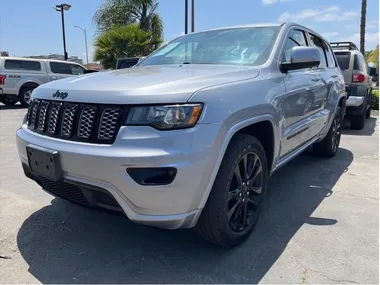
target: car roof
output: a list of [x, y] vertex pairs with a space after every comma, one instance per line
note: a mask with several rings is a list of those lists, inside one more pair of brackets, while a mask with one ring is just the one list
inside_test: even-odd
[[46, 62], [51, 62], [66, 63], [70, 63], [80, 65], [79, 63], [70, 61], [58, 60], [54, 59], [38, 58], [19, 57], [11, 57], [5, 56], [7, 57], [1, 56], [0, 55], [0, 59], [8, 60], [6, 59], [15, 60], [33, 61]]
[[191, 33], [191, 34], [195, 34], [209, 31], [213, 31], [229, 29], [249, 28], [264, 27], [283, 27], [288, 28], [297, 27], [313, 34], [318, 37], [322, 39], [326, 42], [329, 43], [329, 41], [321, 35], [315, 31], [300, 24], [293, 22], [267, 22], [269, 23], [264, 23], [248, 24], [244, 25], [228, 26], [203, 30], [196, 32]]

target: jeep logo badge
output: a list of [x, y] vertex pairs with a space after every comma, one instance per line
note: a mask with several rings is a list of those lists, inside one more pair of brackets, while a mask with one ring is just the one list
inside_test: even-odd
[[60, 92], [58, 89], [56, 92], [52, 94], [52, 97], [55, 98], [65, 99], [68, 95], [68, 93], [66, 92]]

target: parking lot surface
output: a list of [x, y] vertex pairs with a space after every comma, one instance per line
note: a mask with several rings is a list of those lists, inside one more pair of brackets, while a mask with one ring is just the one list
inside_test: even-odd
[[8, 108], [0, 104], [0, 283], [258, 283], [356, 283], [379, 284], [379, 155], [378, 112], [367, 120], [365, 129], [359, 132], [344, 128], [339, 152], [334, 159], [323, 159], [315, 157], [310, 153], [303, 154], [281, 169], [271, 178], [265, 210], [252, 236], [240, 247], [228, 250], [219, 248], [202, 241], [190, 230], [168, 231], [136, 225], [122, 217], [88, 210], [55, 198], [42, 191], [38, 185], [24, 177], [15, 147], [15, 132], [21, 122], [26, 110], [18, 107]]

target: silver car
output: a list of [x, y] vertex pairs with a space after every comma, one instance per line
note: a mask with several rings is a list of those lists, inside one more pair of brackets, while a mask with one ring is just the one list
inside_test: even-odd
[[51, 194], [84, 206], [121, 212], [134, 222], [168, 229], [193, 228], [203, 238], [223, 246], [234, 246], [244, 241], [255, 227], [267, 192], [268, 178], [278, 169], [311, 145], [320, 156], [333, 157], [338, 150], [346, 98], [344, 79], [328, 42], [315, 32], [297, 24], [283, 23], [222, 28], [194, 33], [177, 38], [155, 51], [133, 68], [85, 75], [45, 84], [34, 90], [32, 103], [21, 127], [17, 132], [17, 146], [25, 174]]

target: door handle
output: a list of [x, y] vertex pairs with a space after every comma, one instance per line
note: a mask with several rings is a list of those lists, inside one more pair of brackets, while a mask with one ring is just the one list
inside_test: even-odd
[[319, 79], [321, 78], [315, 77], [311, 79], [313, 82], [317, 82], [321, 80]]

